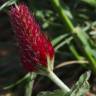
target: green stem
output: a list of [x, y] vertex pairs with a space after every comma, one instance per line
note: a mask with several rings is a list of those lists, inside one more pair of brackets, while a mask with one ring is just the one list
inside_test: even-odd
[[27, 84], [26, 86], [25, 95], [26, 96], [31, 96], [32, 94], [32, 90], [34, 82], [34, 80], [36, 77], [36, 73], [32, 73], [34, 72], [30, 73], [30, 79]]
[[15, 83], [13, 84], [3, 88], [5, 90], [12, 88], [18, 85], [29, 77], [30, 74], [29, 73], [26, 75]]
[[66, 16], [64, 8], [62, 6], [61, 7], [60, 0], [50, 0], [53, 5], [58, 12], [64, 22], [65, 24], [66, 22], [66, 24], [70, 29], [73, 33], [74, 31], [74, 27], [72, 23], [68, 17]]
[[81, 60], [82, 57], [81, 57], [75, 48], [73, 44], [70, 44], [69, 47], [70, 50], [74, 55], [77, 60]]
[[80, 40], [81, 44], [81, 45], [83, 48], [84, 52], [86, 55], [87, 59], [89, 59], [89, 60], [92, 64], [91, 65], [93, 72], [95, 72], [96, 74], [96, 59], [93, 53], [92, 52], [92, 48], [90, 47], [92, 47], [89, 42], [85, 35], [84, 36], [82, 29], [81, 31], [80, 27], [75, 27], [74, 23], [69, 19], [65, 12], [64, 5], [63, 7], [60, 0], [51, 0], [49, 1], [53, 4], [53, 8], [54, 6], [55, 8], [61, 17], [63, 22], [66, 24], [70, 31], [70, 32], [75, 34], [74, 37], [77, 41]]
[[49, 71], [48, 77], [58, 86], [65, 92], [69, 92], [70, 90], [70, 88], [66, 87], [68, 86], [64, 84], [52, 71]]
[[70, 37], [68, 38], [64, 41], [60, 43], [55, 47], [55, 51], [56, 51], [67, 43], [69, 43], [73, 38], [74, 37]]
[[[69, 48], [70, 50], [78, 61], [84, 60], [85, 59], [81, 56], [80, 56], [75, 47], [72, 43], [69, 44], [68, 42]], [[85, 67], [87, 66], [85, 63], [81, 63], [82, 66]]]

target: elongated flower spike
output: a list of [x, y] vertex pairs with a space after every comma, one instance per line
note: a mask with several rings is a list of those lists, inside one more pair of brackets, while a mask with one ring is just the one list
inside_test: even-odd
[[9, 12], [9, 15], [10, 19], [13, 29], [13, 31], [15, 31], [19, 44], [20, 48], [21, 56], [21, 61], [23, 65], [28, 72], [35, 71], [39, 70], [40, 65], [41, 66], [45, 68], [49, 67], [48, 66], [47, 61], [47, 56], [51, 59], [49, 60], [53, 60], [54, 56], [54, 50], [51, 43], [41, 31], [41, 30], [38, 23], [35, 20], [34, 16], [32, 16], [28, 9], [28, 7], [24, 4], [20, 4], [16, 6], [12, 6]]

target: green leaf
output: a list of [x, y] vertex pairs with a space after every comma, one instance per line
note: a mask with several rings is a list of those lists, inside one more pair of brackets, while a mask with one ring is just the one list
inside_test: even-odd
[[18, 85], [22, 82], [29, 78], [30, 74], [29, 73], [27, 74], [22, 78], [14, 83], [5, 87], [2, 88], [5, 90], [7, 90], [12, 88]]
[[75, 85], [73, 86], [72, 91], [71, 91], [69, 96], [84, 96], [86, 92], [88, 92], [90, 88], [90, 86], [88, 82], [88, 80], [90, 76], [91, 72], [89, 71], [87, 72], [82, 75], [81, 76]]
[[68, 34], [63, 34], [65, 35], [61, 35], [52, 40], [52, 45], [54, 46], [60, 42], [62, 40], [68, 36]]
[[87, 3], [92, 6], [95, 7], [96, 7], [96, 0], [81, 0], [86, 3]]
[[55, 47], [55, 51], [56, 51], [60, 48], [66, 44], [70, 43], [73, 39], [73, 37], [71, 35], [70, 37], [66, 39], [62, 42], [61, 42], [56, 46]]
[[52, 92], [48, 91], [44, 92], [40, 92], [37, 96], [64, 96], [64, 92], [61, 90], [56, 90]]
[[16, 0], [10, 0], [6, 2], [1, 6], [0, 7], [0, 11], [9, 6], [16, 3]]
[[89, 91], [90, 87], [89, 83], [88, 82], [89, 76], [90, 78], [91, 72], [89, 71], [80, 76], [79, 80], [77, 82], [72, 88], [70, 92], [66, 93], [65, 93], [61, 90], [59, 90], [59, 89], [52, 92], [48, 91], [44, 92], [40, 92], [37, 96], [85, 96], [85, 93]]

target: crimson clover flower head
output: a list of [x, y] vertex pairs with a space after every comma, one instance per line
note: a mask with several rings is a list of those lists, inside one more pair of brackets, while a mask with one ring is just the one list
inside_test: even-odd
[[9, 12], [9, 15], [12, 26], [13, 27], [13, 31], [15, 31], [19, 44], [20, 48], [21, 58], [21, 62], [27, 71], [29, 72], [38, 70], [39, 67], [37, 66], [42, 66], [46, 68], [47, 66], [47, 56], [51, 57], [50, 58], [50, 60], [52, 60], [54, 56], [54, 50], [51, 43], [50, 42], [43, 33], [42, 33], [39, 25], [36, 21], [34, 17], [29, 11], [28, 7], [24, 4], [23, 3], [18, 5], [17, 4], [17, 8], [16, 6], [12, 6]]

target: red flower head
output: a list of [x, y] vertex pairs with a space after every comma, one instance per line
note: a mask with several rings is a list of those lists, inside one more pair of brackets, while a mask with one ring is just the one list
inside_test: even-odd
[[50, 42], [43, 33], [42, 33], [40, 28], [38, 24], [35, 20], [34, 18], [29, 11], [27, 6], [24, 4], [20, 4], [16, 7], [17, 6], [11, 7], [11, 11], [10, 9], [9, 14], [11, 21], [11, 22], [13, 29], [15, 32], [19, 43], [21, 54], [21, 61], [23, 65], [27, 71], [34, 71], [38, 70], [39, 66], [47, 67], [47, 56], [51, 57], [50, 58], [50, 60], [52, 60], [54, 56], [54, 50]]

